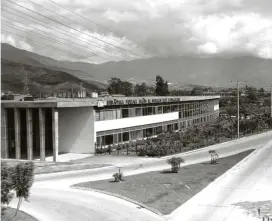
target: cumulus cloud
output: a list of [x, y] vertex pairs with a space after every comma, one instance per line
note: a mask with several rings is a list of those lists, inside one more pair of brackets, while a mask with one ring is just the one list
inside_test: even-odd
[[[58, 59], [93, 62], [103, 62], [111, 60], [129, 60], [142, 57], [143, 58], [155, 56], [177, 56], [189, 54], [211, 54], [238, 53], [251, 54], [266, 58], [272, 58], [272, 1], [262, 0], [257, 1], [253, 0], [141, 0], [134, 1], [120, 0], [95, 0], [91, 1], [77, 0], [52, 0], [67, 9], [76, 12], [88, 19], [84, 19], [54, 4], [48, 0], [39, 0], [35, 1], [38, 5], [31, 3], [31, 1], [17, 0], [16, 3], [49, 17], [59, 23], [44, 18], [34, 13], [19, 7], [6, 0], [3, 0], [2, 8], [4, 8], [2, 14], [8, 18], [2, 19], [11, 25], [21, 23], [22, 30], [15, 29], [4, 25], [2, 42], [9, 40], [10, 44], [28, 50]], [[30, 31], [43, 35], [44, 39], [33, 35]], [[10, 34], [4, 31], [13, 32], [24, 37], [20, 37]], [[36, 41], [51, 45], [52, 47], [46, 47]], [[19, 13], [20, 11], [33, 17], [31, 18]], [[19, 11], [14, 15], [10, 14], [15, 10]], [[52, 11], [45, 10], [42, 6]], [[38, 22], [38, 19], [46, 23]], [[62, 52], [67, 50], [69, 53]], [[93, 23], [102, 25], [98, 26]]]

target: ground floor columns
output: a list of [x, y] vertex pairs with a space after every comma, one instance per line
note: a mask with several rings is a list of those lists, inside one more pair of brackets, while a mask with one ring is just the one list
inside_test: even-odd
[[56, 162], [57, 160], [59, 149], [59, 113], [57, 109], [56, 108], [52, 108], [52, 130], [53, 146], [53, 161]]
[[27, 159], [29, 160], [33, 160], [33, 122], [32, 113], [32, 109], [28, 108], [26, 110], [26, 117], [27, 133]]
[[40, 159], [41, 161], [45, 161], [45, 112], [43, 108], [39, 108], [39, 124], [40, 146]]
[[7, 132], [8, 134], [7, 127], [8, 129], [7, 124], [7, 110], [5, 108], [1, 108], [1, 129], [2, 127], [1, 132], [1, 158], [5, 159], [8, 158], [8, 136]]
[[20, 117], [20, 112], [18, 108], [14, 108], [14, 116], [15, 132], [15, 151], [16, 159], [20, 159], [21, 157], [21, 134]]

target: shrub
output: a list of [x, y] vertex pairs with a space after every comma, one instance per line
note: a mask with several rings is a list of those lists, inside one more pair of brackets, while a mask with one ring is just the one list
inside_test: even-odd
[[118, 182], [123, 181], [123, 174], [120, 172], [116, 172], [118, 173], [114, 173], [113, 176], [115, 182]]
[[173, 157], [169, 159], [168, 158], [167, 163], [171, 165], [172, 172], [174, 173], [178, 173], [180, 168], [181, 163], [184, 163], [185, 161], [183, 158], [179, 157]]
[[9, 204], [13, 197], [13, 195], [11, 192], [12, 188], [13, 188], [11, 179], [11, 175], [10, 174], [12, 169], [8, 167], [6, 163], [2, 162], [1, 163], [1, 215], [4, 215], [4, 213]]

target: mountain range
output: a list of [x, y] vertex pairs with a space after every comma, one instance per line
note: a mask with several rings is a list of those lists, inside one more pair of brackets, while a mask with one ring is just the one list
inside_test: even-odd
[[192, 56], [170, 57], [164, 58], [160, 57], [156, 57], [131, 61], [109, 62], [99, 64], [95, 64], [80, 62], [60, 61], [27, 51], [16, 48], [8, 44], [1, 43], [2, 89], [16, 90], [18, 92], [23, 89], [23, 80], [22, 67], [29, 73], [29, 77], [33, 90], [39, 89], [48, 90], [55, 90], [56, 88], [71, 87], [71, 85], [77, 86], [82, 82], [84, 87], [91, 91], [98, 90], [104, 90], [107, 86], [107, 81], [112, 77], [117, 77], [135, 83], [139, 83], [144, 82], [148, 84], [154, 84], [156, 75], [160, 75], [166, 80], [171, 83], [172, 87], [177, 88], [188, 87], [188, 85], [199, 85], [215, 87], [226, 87], [235, 86], [234, 81], [244, 81], [249, 85], [253, 85], [257, 87], [264, 87], [272, 84], [272, 59], [266, 59], [250, 56], [222, 56], [208, 56], [202, 57]]

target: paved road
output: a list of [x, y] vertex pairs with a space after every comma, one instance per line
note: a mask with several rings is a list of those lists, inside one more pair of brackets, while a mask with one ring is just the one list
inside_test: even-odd
[[[86, 181], [112, 178], [112, 173], [118, 171], [116, 167], [105, 168], [52, 174], [35, 176], [35, 183], [32, 189], [32, 193], [30, 198], [30, 202], [23, 202], [21, 209], [42, 221], [62, 221], [73, 220], [88, 221], [86, 220], [99, 221], [105, 220], [114, 221], [123, 221], [127, 220], [138, 221], [158, 221], [166, 218], [155, 214], [145, 209], [139, 209], [136, 205], [120, 199], [102, 194], [89, 191], [77, 190], [70, 188], [71, 185]], [[218, 145], [193, 152], [179, 155], [186, 159], [186, 164], [191, 164], [206, 161], [210, 159], [208, 153], [208, 149], [216, 149], [220, 156], [228, 156], [249, 149], [262, 147], [272, 138], [272, 132], [271, 132], [244, 139], [244, 138], [224, 144]], [[155, 159], [151, 162], [145, 163], [141, 165], [129, 165], [121, 169], [125, 176], [157, 170], [164, 169], [170, 167], [166, 163], [166, 158]], [[13, 201], [11, 206], [15, 206], [16, 201]]]
[[[240, 220], [253, 221], [262, 220], [262, 216], [265, 215], [265, 206], [268, 211], [270, 210], [270, 216], [272, 219], [272, 140], [269, 144], [255, 152], [242, 162], [233, 168], [190, 200], [175, 211], [169, 216], [169, 221], [177, 221], [181, 220], [188, 221], [233, 221]], [[261, 216], [257, 215], [258, 207], [261, 207]]]

